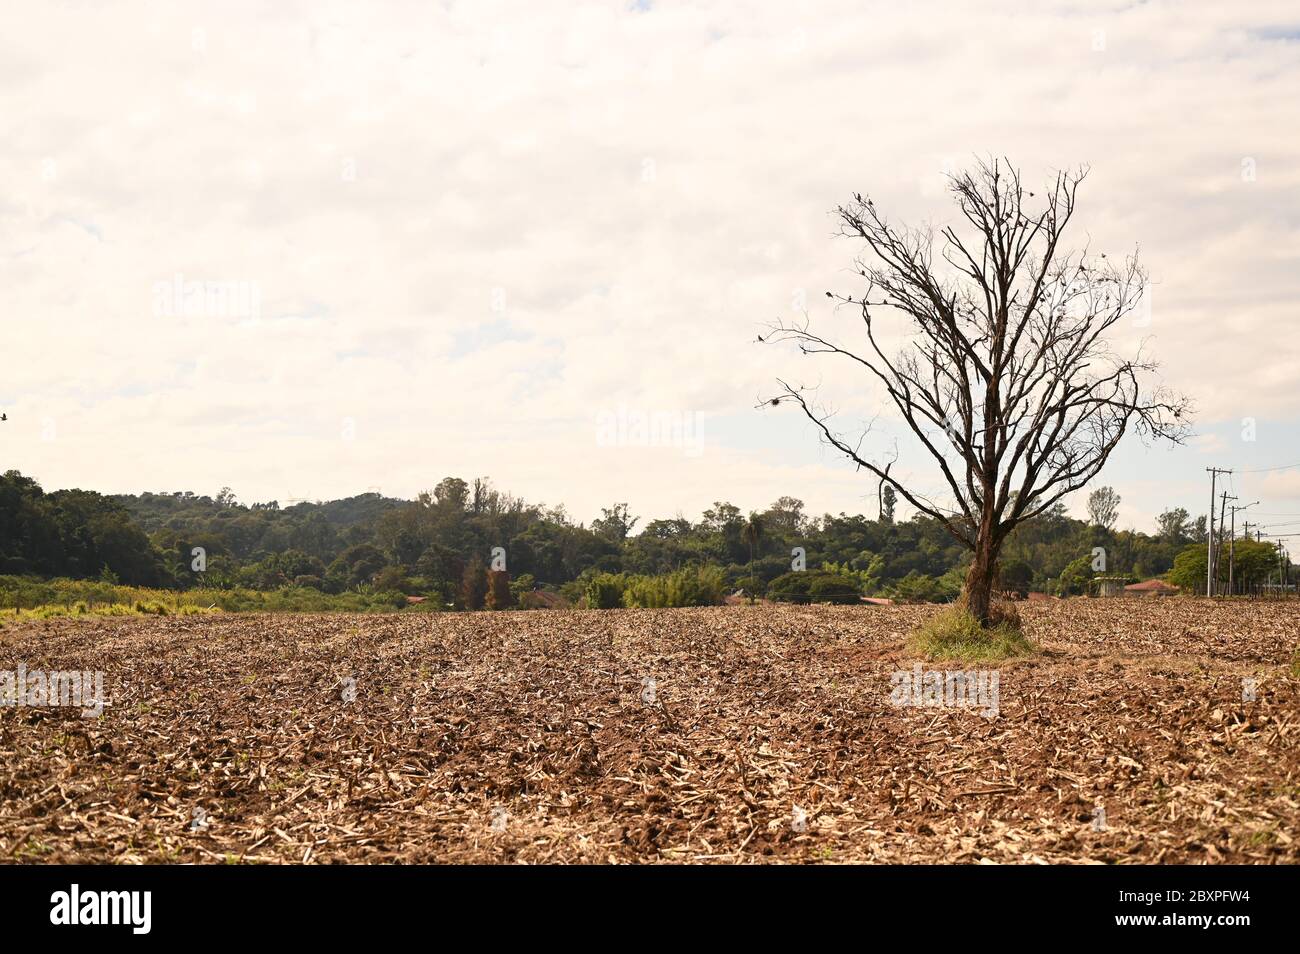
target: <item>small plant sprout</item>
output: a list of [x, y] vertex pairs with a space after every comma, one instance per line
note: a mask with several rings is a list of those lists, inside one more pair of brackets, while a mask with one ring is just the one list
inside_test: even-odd
[[351, 704], [355, 703], [357, 696], [356, 688], [357, 680], [353, 677], [349, 676], [342, 679], [342, 688], [341, 695], [342, 701], [346, 704]]
[[642, 681], [642, 688], [640, 697], [642, 702], [648, 705], [653, 705], [657, 703], [656, 682], [652, 677], [645, 677]]

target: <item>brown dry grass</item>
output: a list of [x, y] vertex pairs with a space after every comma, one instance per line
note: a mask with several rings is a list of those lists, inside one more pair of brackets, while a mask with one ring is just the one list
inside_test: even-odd
[[[903, 641], [934, 607], [733, 607], [712, 609], [389, 616], [244, 616], [40, 621], [0, 633], [0, 668], [104, 669], [113, 704], [100, 720], [83, 720], [76, 709], [0, 708], [0, 860], [70, 862], [509, 862], [816, 861], [943, 862], [1295, 862], [1300, 859], [1300, 732], [1291, 662], [1300, 629], [1300, 604], [1217, 604], [1181, 598], [1152, 602], [1079, 600], [1022, 607], [1026, 630], [1044, 653], [1001, 665], [1001, 717], [954, 710], [890, 706], [890, 674], [912, 665]], [[1258, 678], [1257, 702], [1242, 702], [1241, 679]], [[341, 679], [356, 678], [357, 702], [341, 701]], [[656, 679], [657, 705], [640, 699], [646, 677]], [[806, 831], [792, 830], [795, 805], [807, 811]], [[208, 812], [209, 826], [191, 831], [194, 808]], [[1106, 828], [1091, 827], [1097, 804], [1105, 808]], [[497, 808], [509, 813], [502, 831], [491, 824]]]

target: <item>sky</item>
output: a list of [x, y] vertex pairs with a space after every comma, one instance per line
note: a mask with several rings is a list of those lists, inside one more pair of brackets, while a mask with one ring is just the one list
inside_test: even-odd
[[[1152, 277], [1150, 325], [1118, 330], [1116, 346], [1143, 346], [1161, 361], [1164, 382], [1195, 401], [1196, 436], [1179, 449], [1125, 443], [1098, 480], [1121, 493], [1120, 526], [1151, 530], [1161, 509], [1206, 510], [1209, 466], [1234, 468], [1230, 491], [1300, 531], [1300, 469], [1261, 470], [1300, 462], [1300, 9], [1293, 2], [1043, 3], [639, 3], [57, 3], [4, 7], [0, 27], [0, 411], [0, 469], [19, 469], [49, 489], [234, 491], [241, 501], [327, 499], [371, 491], [409, 498], [445, 476], [490, 477], [498, 487], [588, 520], [617, 500], [644, 518], [698, 515], [716, 499], [759, 510], [783, 494], [803, 499], [809, 512], [874, 512], [875, 485], [824, 447], [796, 410], [757, 407], [782, 377], [818, 387], [846, 431], [872, 421], [865, 448], [885, 453], [902, 430], [868, 382], [850, 369], [755, 340], [774, 319], [806, 315], [816, 328], [852, 343], [856, 322], [824, 293], [855, 293], [852, 241], [837, 237], [830, 210], [860, 190], [898, 222], [945, 224], [954, 216], [943, 175], [988, 155], [1007, 156], [1031, 183], [1086, 162], [1074, 244], [1140, 254]], [[910, 455], [896, 469], [921, 488], [939, 490], [925, 459]]]

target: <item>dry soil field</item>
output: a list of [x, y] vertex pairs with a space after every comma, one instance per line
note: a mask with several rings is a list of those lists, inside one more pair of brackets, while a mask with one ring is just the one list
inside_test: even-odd
[[[1022, 613], [1043, 655], [999, 665], [999, 713], [891, 705], [891, 674], [915, 664], [903, 651], [903, 636], [932, 608], [728, 607], [692, 610], [365, 616], [241, 616], [54, 620], [0, 629], [0, 670], [103, 670], [111, 704], [97, 720], [74, 708], [0, 707], [0, 859], [23, 862], [1106, 862], [1296, 862], [1300, 857], [1300, 722], [1290, 662], [1300, 633], [1300, 604], [1223, 605], [1181, 599], [1150, 603], [1093, 600], [1026, 606]], [[1255, 679], [1254, 701], [1243, 701], [1243, 679]]]

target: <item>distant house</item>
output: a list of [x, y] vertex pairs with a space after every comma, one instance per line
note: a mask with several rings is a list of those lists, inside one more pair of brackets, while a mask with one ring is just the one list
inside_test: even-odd
[[1101, 597], [1123, 596], [1127, 582], [1131, 578], [1120, 576], [1096, 576], [1089, 581], [1090, 587], [1094, 595]]
[[1158, 579], [1151, 579], [1146, 581], [1125, 586], [1124, 590], [1126, 594], [1141, 596], [1163, 596], [1176, 594], [1181, 591], [1179, 587]]

